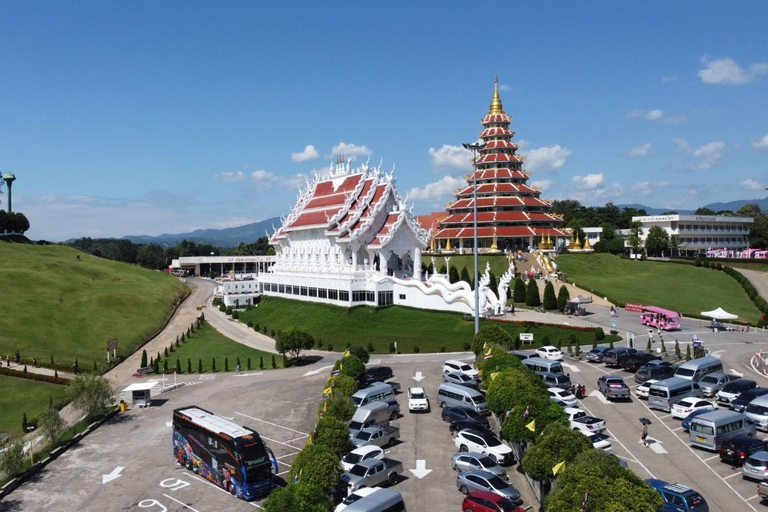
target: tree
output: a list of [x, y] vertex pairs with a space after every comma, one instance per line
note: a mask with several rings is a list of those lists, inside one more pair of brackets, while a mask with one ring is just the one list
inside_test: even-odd
[[352, 417], [357, 408], [354, 402], [348, 397], [344, 397], [339, 395], [333, 394], [329, 399], [325, 401], [323, 407], [325, 408], [324, 415], [326, 416], [331, 416], [347, 423]]
[[570, 299], [570, 295], [567, 286], [561, 284], [557, 297], [557, 309], [563, 312], [567, 303]]
[[669, 247], [670, 241], [669, 234], [664, 229], [659, 226], [653, 226], [649, 229], [645, 243], [646, 251], [650, 254], [657, 256], [665, 253], [669, 254]]
[[463, 267], [460, 274], [460, 280], [465, 282], [469, 284], [470, 288], [474, 289], [473, 286], [472, 278], [470, 276], [469, 272], [466, 267]]
[[23, 439], [15, 439], [5, 444], [5, 451], [0, 453], [0, 473], [10, 476], [15, 475], [21, 471], [24, 465], [24, 444]]
[[632, 250], [633, 254], [638, 255], [640, 249], [643, 245], [642, 236], [641, 238], [642, 230], [642, 223], [638, 221], [633, 221], [630, 226], [630, 234], [628, 238], [628, 243]]
[[513, 301], [516, 303], [524, 303], [526, 296], [526, 288], [522, 278], [518, 277], [515, 280], [513, 291]]
[[333, 502], [331, 498], [318, 487], [310, 483], [301, 481], [296, 483], [290, 483], [284, 487], [276, 487], [270, 494], [264, 506], [265, 512], [294, 512], [298, 511], [307, 512], [331, 512], [333, 509]]
[[554, 310], [558, 309], [558, 302], [555, 294], [553, 282], [548, 281], [545, 286], [544, 294], [543, 307], [547, 310]]
[[538, 307], [541, 303], [537, 284], [535, 279], [529, 279], [526, 291], [525, 305], [532, 307]]
[[[547, 393], [537, 389], [536, 393], [525, 392], [516, 397], [517, 403], [511, 414], [507, 415], [502, 424], [502, 433], [505, 439], [516, 441], [529, 441], [534, 439], [551, 424], [559, 423], [567, 427], [569, 423], [563, 408], [548, 398]], [[535, 432], [526, 427], [535, 420]], [[524, 417], [526, 407], [529, 412], [528, 418]]]
[[552, 477], [552, 467], [561, 462], [566, 462], [566, 466], [573, 462], [579, 454], [592, 448], [592, 444], [587, 436], [576, 430], [572, 430], [568, 427], [558, 424], [551, 424], [542, 434], [534, 446], [528, 449], [521, 463], [524, 471], [532, 478], [536, 480], [542, 480], [548, 477]]
[[147, 354], [146, 350], [144, 350], [142, 351], [141, 362], [141, 367], [143, 368], [147, 366]]
[[91, 419], [99, 409], [106, 407], [112, 403], [115, 392], [111, 384], [106, 378], [92, 374], [86, 375], [81, 374], [77, 376], [68, 387], [66, 391], [67, 398], [71, 401], [75, 409], [84, 414], [86, 418]]
[[350, 354], [356, 357], [362, 361], [362, 362], [367, 364], [369, 362], [370, 358], [369, 352], [373, 350], [366, 350], [365, 348], [358, 346], [349, 348]]
[[704, 207], [700, 207], [694, 211], [694, 215], [711, 216], [717, 215], [716, 214], [716, 212], [708, 208]]
[[449, 272], [449, 280], [451, 283], [455, 283], [459, 281], [460, 279], [459, 273], [457, 268], [455, 266], [451, 266]]
[[488, 324], [483, 324], [480, 328], [478, 332], [474, 337], [472, 347], [475, 354], [480, 354], [484, 348], [493, 345], [497, 345], [504, 348], [511, 348], [514, 343], [513, 339], [507, 331], [498, 325], [493, 323]]
[[65, 427], [65, 424], [58, 411], [53, 407], [49, 407], [40, 417], [38, 427], [41, 432], [51, 445], [55, 445], [59, 438]]
[[339, 457], [335, 454], [326, 446], [314, 443], [307, 446], [296, 455], [292, 464], [287, 480], [305, 482], [315, 485], [324, 492], [328, 493], [337, 486], [342, 473], [340, 461]]
[[275, 346], [277, 351], [282, 354], [290, 354], [293, 360], [298, 360], [302, 350], [310, 350], [314, 345], [315, 341], [312, 335], [306, 328], [300, 327], [289, 327], [286, 331], [281, 334], [278, 338]]
[[349, 428], [345, 422], [337, 418], [330, 416], [326, 416], [319, 420], [316, 427], [317, 435], [316, 443], [327, 447], [334, 453], [339, 456], [349, 450], [350, 441], [349, 436], [350, 435]]
[[617, 458], [599, 450], [587, 450], [580, 453], [571, 464], [567, 464], [563, 473], [558, 476], [556, 483], [545, 502], [546, 512], [571, 512], [579, 509], [587, 491], [589, 495], [587, 510], [614, 512], [621, 511], [644, 512], [655, 512], [664, 508], [661, 495], [631, 471], [621, 466]]
[[337, 364], [341, 374], [353, 378], [356, 382], [360, 382], [365, 373], [365, 364], [359, 358], [350, 355], [341, 359]]
[[333, 390], [333, 395], [348, 398], [352, 396], [358, 389], [358, 380], [350, 376], [341, 374], [331, 378], [331, 386]]

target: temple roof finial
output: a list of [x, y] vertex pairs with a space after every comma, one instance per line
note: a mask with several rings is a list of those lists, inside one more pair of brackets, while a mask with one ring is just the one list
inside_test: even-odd
[[499, 95], [498, 88], [498, 76], [494, 76], [494, 92], [492, 102], [491, 102], [489, 114], [499, 114], [504, 113], [502, 103]]

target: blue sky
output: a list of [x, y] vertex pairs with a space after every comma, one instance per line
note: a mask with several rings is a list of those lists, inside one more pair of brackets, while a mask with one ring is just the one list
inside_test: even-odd
[[460, 143], [475, 140], [491, 99], [494, 74], [499, 76], [503, 101], [535, 184], [545, 187], [544, 198], [575, 198], [585, 204], [638, 203], [671, 208], [694, 208], [715, 201], [765, 197], [768, 174], [768, 3], [762, 2], [416, 2], [139, 2], [123, 3], [87, 2], [5, 2], [0, 5], [0, 171], [17, 174], [12, 205], [30, 218], [32, 239], [60, 240], [82, 236], [177, 233], [195, 229], [237, 226], [290, 212], [304, 178], [328, 166], [339, 154], [395, 168], [398, 187], [420, 213], [442, 209], [470, 167]]

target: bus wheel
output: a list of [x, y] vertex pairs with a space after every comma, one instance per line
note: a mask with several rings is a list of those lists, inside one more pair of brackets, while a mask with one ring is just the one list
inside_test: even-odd
[[236, 492], [235, 493], [235, 489], [231, 482], [228, 482], [227, 486], [229, 491], [231, 495], [235, 496]]
[[185, 456], [184, 460], [186, 469], [189, 470], [193, 470], [193, 466], [191, 460], [187, 457]]

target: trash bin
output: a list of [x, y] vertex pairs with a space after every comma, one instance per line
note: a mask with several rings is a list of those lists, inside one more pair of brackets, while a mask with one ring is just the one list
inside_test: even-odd
[[127, 410], [127, 405], [125, 401], [124, 400], [120, 400], [119, 404], [119, 408], [120, 412], [126, 412]]

